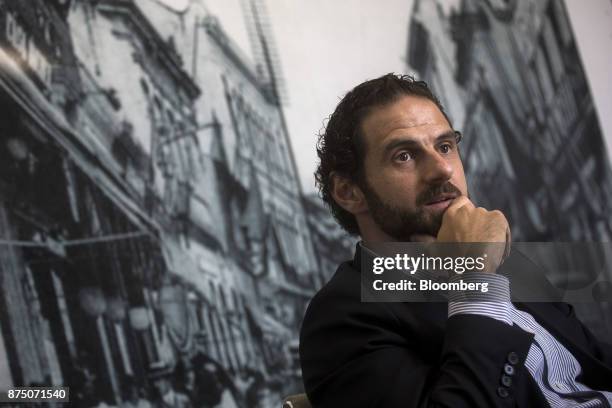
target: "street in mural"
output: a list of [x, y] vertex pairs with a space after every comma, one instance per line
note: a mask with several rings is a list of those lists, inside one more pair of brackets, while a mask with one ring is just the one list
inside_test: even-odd
[[280, 66], [262, 2], [243, 1], [255, 50], [255, 63], [246, 59], [217, 21], [195, 2], [180, 12], [154, 0], [4, 1], [0, 1], [0, 102], [3, 112], [0, 122], [0, 389], [5, 390], [12, 386], [68, 385], [73, 406], [278, 407], [281, 397], [302, 390], [297, 348], [299, 325], [308, 300], [334, 270], [328, 267], [351, 257], [353, 242], [340, 231], [316, 196], [302, 193], [282, 109], [284, 95]]
[[[278, 407], [282, 396], [302, 391], [297, 348], [299, 326], [309, 299], [343, 261], [351, 257], [355, 241], [340, 230], [316, 195], [304, 193], [299, 182], [283, 108], [285, 96], [281, 67], [263, 0], [241, 1], [254, 57], [251, 62], [198, 0], [177, 11], [159, 0], [0, 0], [0, 377], [0, 391], [19, 385], [67, 385], [74, 406]], [[511, 221], [514, 240], [610, 240], [612, 191], [609, 165], [595, 111], [563, 2], [522, 0], [504, 2], [465, 0], [452, 10], [433, 1], [416, 0], [407, 29], [407, 67], [432, 84], [464, 138], [462, 149], [472, 196], [482, 205], [503, 208]], [[582, 305], [583, 318], [598, 333], [612, 339], [612, 310], [596, 304]]]

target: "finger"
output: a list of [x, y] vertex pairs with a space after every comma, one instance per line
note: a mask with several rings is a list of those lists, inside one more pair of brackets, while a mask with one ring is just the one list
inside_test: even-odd
[[506, 238], [504, 252], [500, 266], [504, 262], [509, 255], [511, 250], [511, 231], [509, 227], [507, 227], [506, 232]]
[[448, 214], [448, 212], [453, 213], [459, 210], [460, 208], [465, 207], [469, 209], [473, 209], [476, 207], [475, 206], [467, 196], [462, 195], [457, 197], [456, 197], [449, 206], [446, 211]]
[[436, 237], [431, 235], [425, 234], [414, 234], [410, 236], [410, 241], [413, 242], [427, 243], [434, 242], [436, 241]]

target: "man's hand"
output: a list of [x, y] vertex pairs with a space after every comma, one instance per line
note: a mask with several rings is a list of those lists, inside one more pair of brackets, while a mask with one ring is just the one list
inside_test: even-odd
[[444, 213], [441, 226], [437, 236], [436, 242], [481, 243], [476, 248], [471, 248], [480, 254], [476, 256], [488, 255], [483, 272], [494, 273], [507, 255], [510, 243], [510, 233], [508, 221], [501, 211], [497, 210], [489, 211], [481, 207], [476, 207], [465, 195], [456, 198]]
[[444, 213], [441, 226], [437, 236], [437, 242], [498, 242], [502, 243], [506, 242], [506, 232], [509, 228], [507, 220], [501, 211], [497, 210], [489, 211], [481, 207], [475, 207], [473, 203], [465, 196], [459, 196], [453, 200], [451, 204]]

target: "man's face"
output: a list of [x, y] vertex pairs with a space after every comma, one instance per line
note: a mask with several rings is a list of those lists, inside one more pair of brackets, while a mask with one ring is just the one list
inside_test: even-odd
[[404, 96], [396, 101], [373, 111], [363, 120], [362, 127], [366, 154], [364, 159], [365, 183], [359, 183], [367, 203], [369, 214], [377, 226], [389, 237], [398, 241], [409, 241], [414, 234], [437, 235], [444, 212], [456, 196], [467, 195], [467, 185], [454, 133], [445, 117], [433, 102], [423, 97]]

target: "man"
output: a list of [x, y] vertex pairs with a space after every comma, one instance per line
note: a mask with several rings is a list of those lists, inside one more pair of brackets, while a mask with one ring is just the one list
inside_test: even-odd
[[456, 301], [449, 297], [448, 302], [362, 303], [360, 297], [360, 271], [362, 257], [373, 256], [366, 243], [404, 241], [482, 242], [493, 248], [510, 239], [508, 223], [501, 211], [480, 208], [470, 201], [458, 147], [459, 133], [454, 131], [441, 105], [425, 84], [410, 77], [389, 74], [357, 86], [343, 98], [330, 118], [318, 146], [320, 164], [315, 176], [322, 195], [342, 228], [361, 237], [353, 262], [342, 263], [333, 277], [312, 300], [306, 312], [301, 331], [300, 354], [306, 393], [314, 407], [541, 407], [552, 406], [609, 407], [612, 400], [612, 353], [600, 345], [574, 315], [570, 305], [557, 303], [511, 304], [508, 279], [496, 273], [501, 257], [492, 261], [484, 271], [465, 273], [465, 278], [479, 278], [504, 295], [505, 302], [472, 303]]
[[153, 386], [153, 406], [161, 408], [167, 408], [171, 407], [178, 408], [191, 408], [192, 406], [189, 397], [181, 392], [174, 389], [171, 377], [174, 373], [170, 367], [163, 366], [154, 368], [149, 374], [149, 379]]

